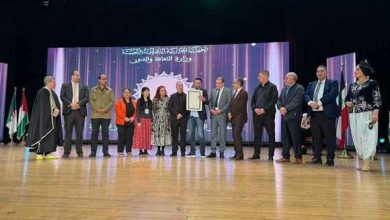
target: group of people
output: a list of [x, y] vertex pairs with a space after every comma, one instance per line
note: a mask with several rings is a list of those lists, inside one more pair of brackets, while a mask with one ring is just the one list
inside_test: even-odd
[[[63, 104], [61, 112], [59, 99], [54, 90], [56, 81], [51, 75], [44, 78], [45, 87], [38, 91], [34, 104], [26, 144], [37, 153], [36, 159], [55, 159], [52, 154], [63, 141], [60, 114], [64, 116], [65, 128], [64, 151], [63, 158], [70, 158], [72, 134], [75, 127], [77, 156], [83, 159], [82, 140], [82, 133], [87, 112], [86, 106], [89, 101], [92, 110], [91, 119], [92, 127], [90, 159], [96, 157], [99, 133], [101, 132], [104, 157], [111, 157], [108, 151], [109, 139], [109, 128], [112, 112], [115, 111], [118, 134], [117, 150], [119, 156], [131, 155], [132, 149], [139, 149], [139, 156], [148, 156], [152, 146], [157, 146], [157, 156], [165, 156], [165, 146], [172, 145], [172, 156], [177, 156], [180, 147], [181, 156], [196, 157], [196, 142], [195, 133], [198, 133], [199, 149], [201, 158], [225, 157], [226, 134], [227, 124], [231, 121], [235, 154], [231, 159], [244, 160], [241, 132], [247, 120], [248, 93], [244, 88], [244, 80], [236, 79], [233, 83], [233, 91], [225, 86], [224, 77], [218, 77], [210, 94], [202, 86], [202, 79], [195, 77], [192, 88], [203, 91], [199, 99], [202, 104], [202, 111], [187, 111], [186, 106], [187, 95], [183, 92], [183, 82], [176, 82], [176, 92], [169, 97], [164, 86], [159, 86], [153, 99], [150, 98], [150, 90], [146, 87], [141, 88], [141, 97], [137, 100], [133, 100], [130, 88], [125, 88], [120, 98], [115, 101], [113, 90], [107, 86], [107, 75], [101, 74], [98, 78], [98, 85], [90, 89], [80, 83], [80, 73], [76, 69], [72, 74], [71, 82], [62, 84], [60, 98]], [[290, 162], [290, 148], [293, 147], [294, 164], [302, 164], [301, 139], [301, 122], [310, 118], [310, 127], [313, 139], [313, 157], [305, 163], [314, 164], [322, 164], [322, 152], [325, 144], [327, 151], [325, 165], [334, 166], [336, 143], [336, 119], [340, 114], [337, 102], [339, 88], [337, 80], [327, 79], [327, 66], [321, 65], [316, 68], [317, 81], [310, 82], [306, 89], [297, 83], [298, 77], [296, 73], [290, 72], [285, 75], [284, 85], [279, 95], [276, 85], [269, 81], [270, 73], [265, 69], [258, 74], [259, 84], [254, 91], [250, 101], [250, 106], [253, 111], [254, 137], [254, 153], [248, 160], [260, 160], [263, 132], [264, 128], [268, 136], [268, 160], [273, 162], [275, 147], [275, 116], [277, 109], [281, 115], [282, 156], [275, 162], [282, 163]], [[356, 81], [350, 85], [345, 101], [350, 113], [349, 117], [352, 136], [358, 156], [363, 160], [363, 166], [359, 168], [364, 171], [370, 171], [375, 153], [378, 130], [378, 114], [381, 101], [378, 83], [370, 78], [374, 71], [368, 62], [362, 61], [357, 66], [355, 72]], [[211, 122], [211, 151], [206, 157], [204, 126], [207, 116], [206, 110], [210, 112]], [[186, 155], [187, 127], [189, 131], [190, 152]], [[217, 155], [217, 144], [219, 144], [219, 150]]]

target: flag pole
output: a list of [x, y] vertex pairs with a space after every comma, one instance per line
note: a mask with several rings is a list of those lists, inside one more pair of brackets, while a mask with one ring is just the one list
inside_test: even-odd
[[[338, 157], [338, 158], [345, 159], [352, 159], [353, 157], [354, 156], [350, 155], [346, 147], [346, 143], [345, 139], [346, 135], [346, 130], [343, 130], [341, 129], [342, 134], [341, 134], [344, 139], [341, 153], [340, 154]], [[344, 73], [345, 73], [344, 69], [344, 65], [343, 58], [341, 58], [341, 72]], [[342, 97], [342, 94], [340, 94], [338, 95]], [[339, 120], [342, 120], [340, 117]], [[341, 90], [340, 92], [342, 92]]]
[[[23, 135], [19, 144], [19, 145], [24, 146], [25, 146], [25, 142], [26, 144], [25, 139], [26, 135], [24, 133]], [[22, 89], [22, 101], [25, 96], [25, 90], [26, 90], [24, 86]], [[22, 104], [23, 106], [23, 101]], [[23, 126], [25, 126], [24, 124]]]
[[[10, 135], [11, 142], [10, 143], [11, 145], [15, 145], [17, 144], [13, 141], [13, 137], [15, 133], [12, 133], [12, 135]], [[16, 99], [17, 88], [15, 85], [14, 90], [14, 95], [13, 95], [15, 98]], [[10, 128], [8, 129], [14, 129], [12, 128], [14, 127]], [[16, 123], [18, 122], [14, 122], [12, 123]], [[17, 110], [16, 107], [15, 109]]]

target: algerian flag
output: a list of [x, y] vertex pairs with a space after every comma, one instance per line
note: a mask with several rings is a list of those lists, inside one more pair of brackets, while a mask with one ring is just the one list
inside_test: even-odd
[[10, 106], [6, 123], [6, 126], [9, 130], [9, 136], [12, 141], [13, 133], [14, 135], [17, 131], [17, 117], [16, 100], [16, 86], [14, 89], [14, 93], [12, 98]]
[[20, 140], [22, 139], [26, 132], [26, 126], [29, 122], [28, 109], [27, 102], [25, 94], [25, 89], [23, 88], [22, 98], [21, 101], [21, 105], [19, 109], [18, 119], [17, 128], [17, 139]]

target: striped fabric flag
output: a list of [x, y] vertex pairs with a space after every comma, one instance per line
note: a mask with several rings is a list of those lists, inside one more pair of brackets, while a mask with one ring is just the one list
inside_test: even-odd
[[6, 123], [6, 126], [9, 130], [9, 136], [11, 140], [13, 139], [13, 135], [17, 132], [17, 115], [16, 98], [16, 92], [17, 90], [15, 86], [13, 97], [12, 97], [10, 106]]
[[18, 116], [17, 133], [17, 139], [20, 140], [23, 138], [26, 133], [26, 126], [29, 122], [28, 109], [27, 102], [25, 94], [25, 88], [23, 88], [22, 96], [21, 100], [21, 104], [19, 110]]

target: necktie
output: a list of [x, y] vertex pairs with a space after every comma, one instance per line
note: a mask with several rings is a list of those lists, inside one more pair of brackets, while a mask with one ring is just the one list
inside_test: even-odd
[[179, 107], [179, 113], [181, 113], [181, 98], [182, 94], [179, 93], [178, 95]]
[[217, 88], [217, 94], [216, 99], [214, 103], [214, 107], [217, 108], [218, 107], [218, 103], [220, 92], [219, 88], [218, 90]]
[[287, 97], [289, 92], [290, 86], [287, 86], [286, 93], [286, 99]]
[[234, 96], [234, 100], [235, 99], [239, 92], [238, 89], [234, 94], [233, 98]]
[[322, 81], [320, 81], [317, 85], [317, 86], [314, 93], [313, 100], [314, 101], [318, 101], [318, 95], [320, 88], [322, 85]]

